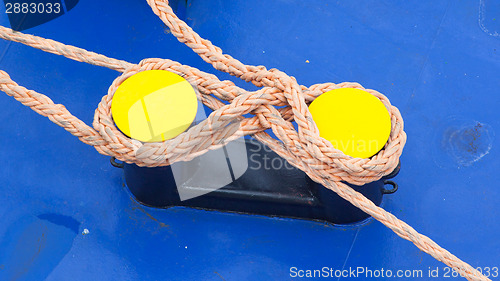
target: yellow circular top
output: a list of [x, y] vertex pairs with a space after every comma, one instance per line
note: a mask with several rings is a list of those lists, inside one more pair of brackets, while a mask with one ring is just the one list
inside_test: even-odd
[[112, 100], [111, 111], [113, 119], [119, 129], [126, 135], [132, 138], [145, 142], [159, 142], [173, 138], [187, 129], [193, 121], [196, 115], [198, 104], [195, 91], [191, 85], [182, 77], [174, 73], [163, 70], [148, 70], [136, 74], [128, 78], [117, 88]]
[[379, 99], [367, 92], [359, 89], [349, 88], [339, 88], [322, 94], [310, 104], [309, 109], [322, 137], [330, 141], [335, 148], [340, 150], [345, 154], [357, 158], [368, 158], [374, 155], [383, 148], [389, 137], [391, 130], [391, 119], [388, 111]]

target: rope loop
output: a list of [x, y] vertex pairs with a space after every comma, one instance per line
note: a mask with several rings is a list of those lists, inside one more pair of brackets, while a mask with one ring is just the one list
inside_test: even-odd
[[[106, 142], [98, 148], [122, 161], [148, 167], [169, 165], [178, 161], [187, 161], [210, 150], [219, 148], [225, 143], [240, 137], [271, 129], [285, 149], [282, 154], [285, 158], [298, 157], [306, 165], [317, 171], [321, 178], [347, 182], [359, 185], [374, 181], [391, 172], [397, 166], [406, 138], [403, 128], [403, 120], [397, 108], [391, 105], [387, 98], [376, 90], [365, 89], [357, 83], [343, 83], [336, 85], [331, 83], [314, 85], [309, 88], [299, 85], [296, 79], [276, 69], [266, 70], [262, 67], [257, 69], [259, 75], [254, 76], [256, 84], [260, 84], [263, 88], [252, 92], [241, 89], [229, 81], [221, 81], [215, 76], [167, 59], [150, 58], [143, 60], [138, 65], [132, 65], [113, 81], [106, 95], [102, 99], [95, 113], [93, 127]], [[143, 143], [125, 136], [114, 124], [110, 108], [113, 96], [118, 86], [131, 76], [145, 70], [167, 70], [182, 76], [197, 89], [198, 99], [214, 110], [206, 119], [173, 139], [160, 143]], [[379, 153], [370, 159], [353, 158], [334, 148], [330, 142], [320, 137], [307, 106], [316, 96], [335, 88], [362, 88], [382, 101], [391, 115], [392, 129], [388, 143]], [[244, 114], [252, 114], [254, 117], [244, 118]], [[297, 123], [298, 130], [293, 126], [292, 120]]]

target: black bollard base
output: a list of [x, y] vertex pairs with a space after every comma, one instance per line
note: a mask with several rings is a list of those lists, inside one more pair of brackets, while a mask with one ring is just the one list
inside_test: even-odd
[[[200, 160], [196, 158], [190, 162], [179, 162], [167, 167], [146, 168], [131, 164], [124, 164], [124, 171], [126, 184], [137, 201], [148, 206], [163, 208], [181, 206], [221, 211], [315, 220], [338, 224], [349, 224], [359, 222], [370, 217], [333, 192], [309, 179], [305, 173], [291, 166], [283, 159], [259, 142], [252, 140], [236, 140], [245, 143], [247, 156], [242, 158], [249, 162], [245, 171], [238, 174], [231, 172], [231, 182], [219, 188], [221, 173], [221, 167], [231, 170], [235, 163], [231, 166], [230, 156], [226, 158], [226, 163], [221, 163], [220, 156], [216, 151], [209, 152]], [[399, 165], [393, 173], [377, 181], [360, 186], [349, 184], [353, 189], [361, 193], [375, 204], [380, 205], [384, 194], [393, 193], [398, 186], [393, 182], [386, 179], [396, 176], [399, 170]], [[386, 183], [394, 186], [393, 190], [387, 190], [383, 187]]]

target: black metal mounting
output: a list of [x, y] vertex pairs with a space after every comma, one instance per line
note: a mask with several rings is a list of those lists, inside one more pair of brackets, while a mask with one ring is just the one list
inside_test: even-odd
[[393, 188], [388, 190], [389, 189], [382, 189], [382, 193], [385, 194], [391, 194], [395, 193], [398, 189], [398, 184], [391, 180], [385, 180], [384, 183], [384, 185], [392, 185]]
[[[220, 167], [226, 165], [211, 155], [212, 151], [207, 153], [203, 163], [189, 162], [187, 166], [182, 161], [166, 167], [147, 168], [131, 164], [111, 162], [116, 167], [123, 165], [126, 184], [137, 201], [145, 205], [162, 208], [181, 206], [231, 212], [295, 218], [322, 221], [337, 224], [348, 224], [358, 222], [370, 217], [333, 192], [314, 182], [303, 172], [291, 166], [283, 159], [259, 142], [252, 140], [240, 140], [245, 142], [247, 155], [248, 167], [240, 177], [236, 178], [231, 170], [231, 182], [218, 189], [214, 182], [220, 182], [221, 174]], [[383, 195], [394, 193], [397, 189], [397, 184], [386, 180], [397, 175], [400, 165], [393, 172], [377, 181], [360, 186], [349, 184], [352, 188], [361, 193], [377, 205], [381, 204]], [[190, 197], [186, 200], [181, 200], [182, 195], [187, 193], [202, 195]], [[231, 167], [231, 162], [225, 150], [227, 167]], [[385, 183], [392, 185], [394, 189], [388, 190], [384, 188]], [[174, 175], [173, 171], [185, 173], [182, 177]]]
[[112, 166], [119, 168], [124, 168], [124, 164], [119, 162], [116, 162], [116, 158], [114, 156], [110, 158], [110, 162]]

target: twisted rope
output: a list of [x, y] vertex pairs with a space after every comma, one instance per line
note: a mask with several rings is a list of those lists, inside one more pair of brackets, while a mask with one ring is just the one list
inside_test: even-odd
[[41, 50], [47, 52], [59, 55], [62, 55], [68, 58], [78, 61], [100, 66], [108, 67], [108, 68], [122, 72], [133, 64], [124, 61], [111, 58], [73, 46], [69, 46], [53, 40], [16, 32], [11, 29], [1, 26], [0, 27], [0, 38], [21, 43]]
[[[370, 201], [343, 182], [360, 185], [377, 180], [389, 173], [396, 167], [406, 140], [403, 121], [398, 109], [390, 104], [386, 97], [375, 90], [365, 89], [357, 83], [325, 83], [306, 87], [298, 84], [295, 79], [276, 69], [267, 70], [264, 66], [245, 65], [228, 55], [209, 41], [202, 38], [174, 14], [166, 0], [147, 0], [153, 11], [171, 30], [173, 35], [191, 48], [215, 68], [233, 75], [262, 88], [253, 92], [245, 91], [229, 81], [221, 81], [215, 76], [170, 60], [160, 59], [146, 59], [136, 65], [47, 39], [15, 32], [5, 27], [0, 27], [0, 38], [18, 42], [75, 60], [106, 67], [123, 72], [112, 84], [96, 109], [92, 128], [71, 114], [63, 105], [55, 104], [46, 96], [17, 85], [4, 71], [0, 71], [0, 89], [77, 137], [84, 143], [94, 146], [99, 153], [115, 157], [125, 162], [150, 167], [169, 165], [178, 161], [187, 161], [210, 150], [219, 148], [227, 142], [249, 134], [268, 146], [292, 165], [306, 172], [312, 179], [337, 193], [343, 198], [384, 224], [401, 237], [414, 243], [418, 248], [461, 273], [469, 280], [490, 280], [479, 272], [403, 222]], [[182, 76], [199, 90], [198, 98], [214, 111], [205, 120], [173, 139], [160, 143], [144, 143], [128, 138], [115, 127], [110, 111], [111, 101], [117, 87], [130, 76], [142, 71], [153, 69], [169, 70]], [[307, 106], [311, 101], [324, 92], [342, 87], [363, 89], [380, 99], [390, 113], [392, 126], [388, 142], [380, 152], [370, 159], [353, 158], [334, 148], [331, 143], [320, 137]], [[263, 131], [270, 128], [279, 140], [275, 139]], [[246, 114], [253, 114], [251, 118], [242, 118]], [[293, 127], [293, 120], [298, 126], [298, 131]]]

